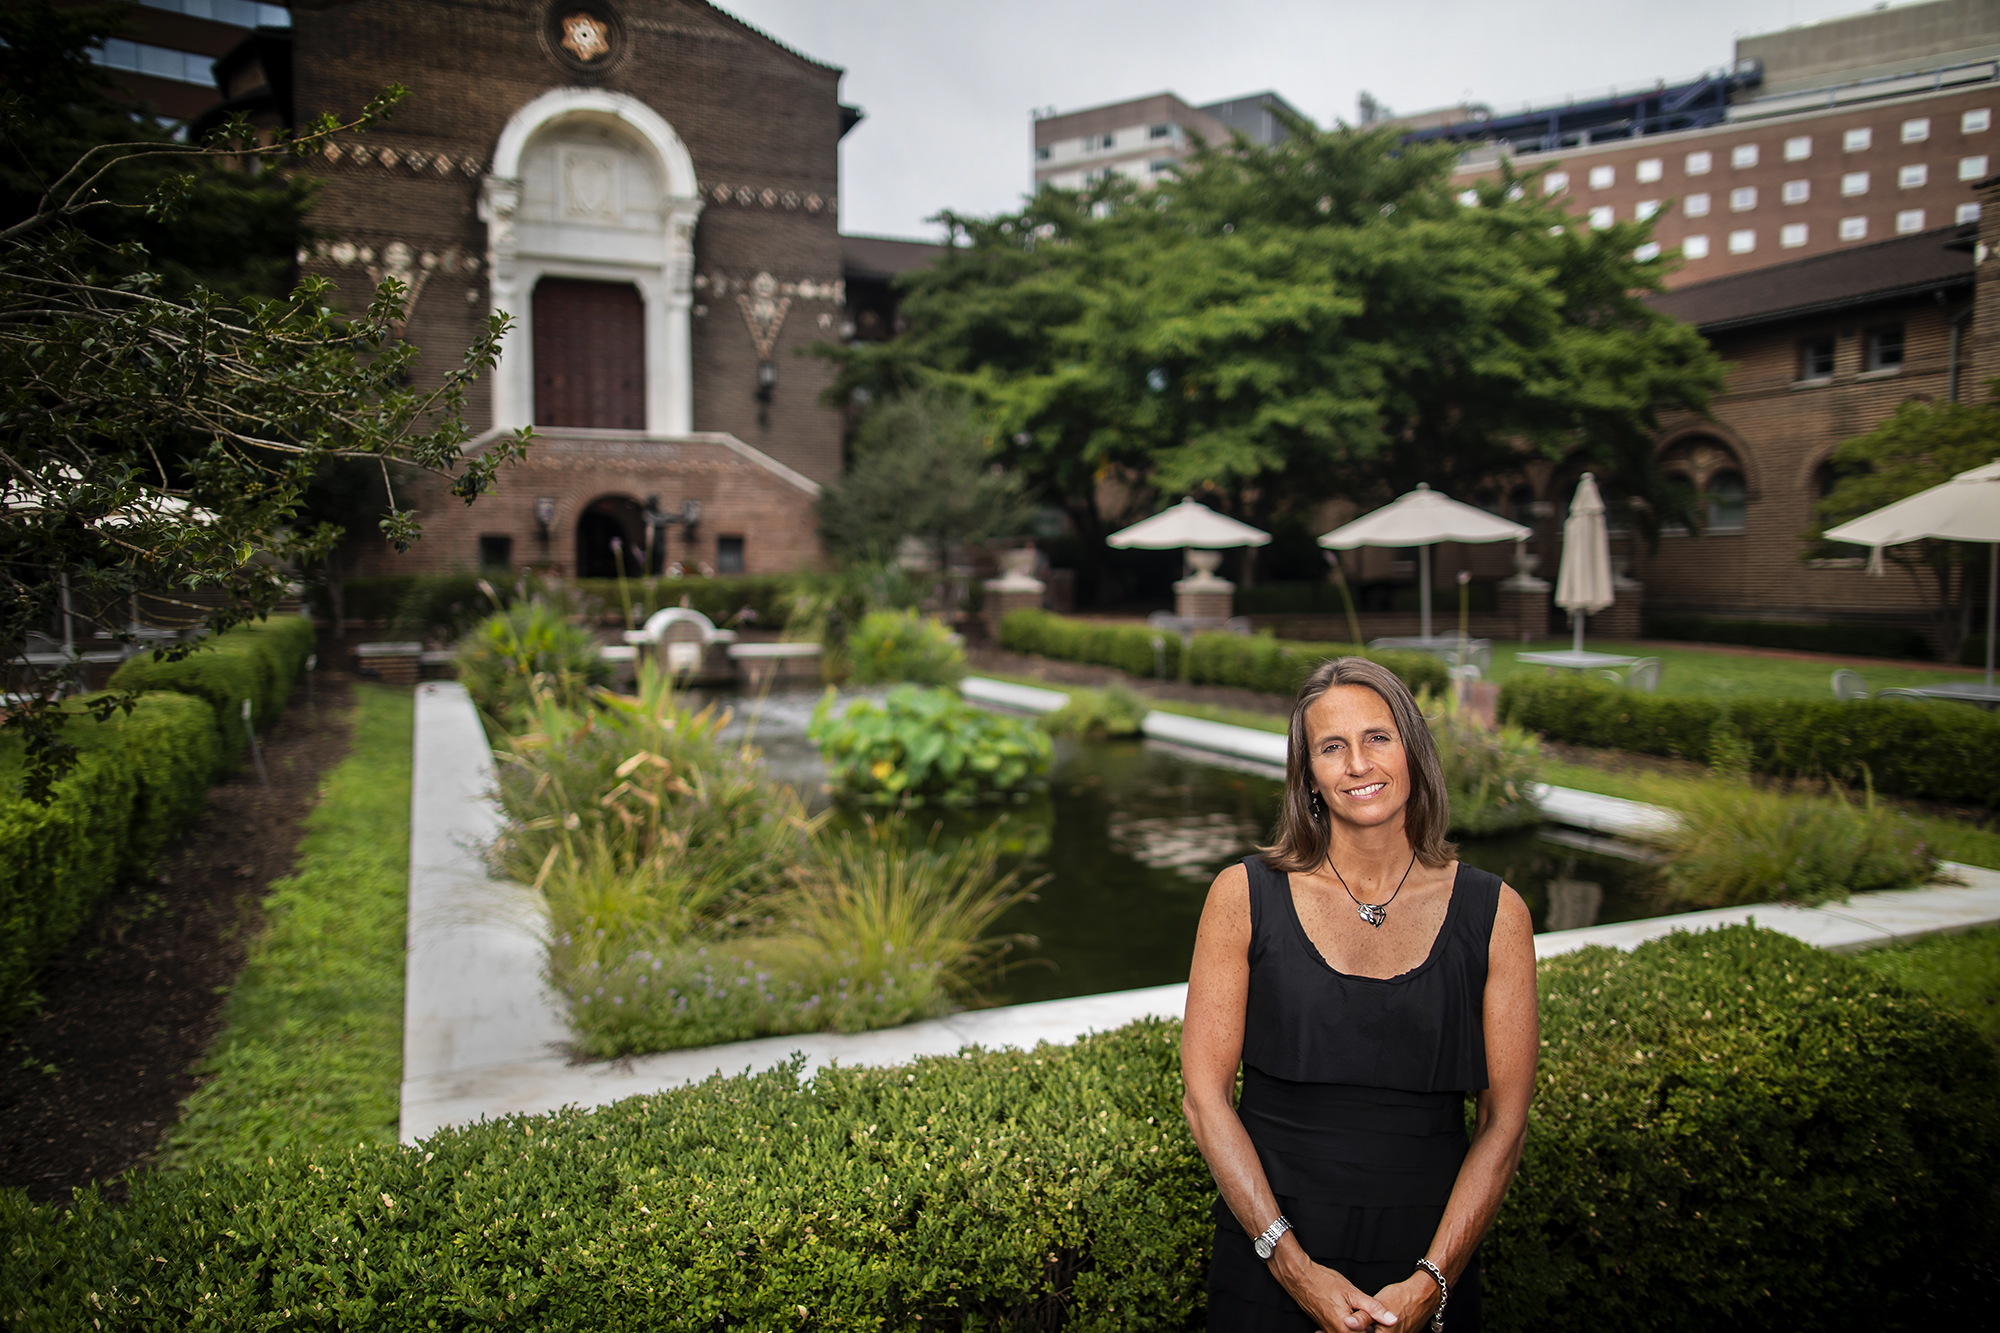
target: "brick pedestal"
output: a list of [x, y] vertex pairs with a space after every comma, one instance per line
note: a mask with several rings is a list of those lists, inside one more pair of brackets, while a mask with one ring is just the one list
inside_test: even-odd
[[1191, 578], [1182, 580], [1173, 585], [1176, 597], [1175, 614], [1183, 619], [1201, 619], [1224, 620], [1233, 615], [1233, 584], [1211, 575], [1198, 574]]
[[1497, 615], [1508, 637], [1524, 642], [1548, 636], [1550, 585], [1547, 581], [1528, 575], [1505, 579], [1497, 585]]
[[361, 645], [354, 652], [357, 674], [375, 674], [385, 685], [412, 687], [418, 682], [424, 648], [420, 642], [386, 642]]
[[991, 641], [998, 643], [1001, 622], [1008, 613], [1022, 609], [1041, 609], [1046, 587], [1038, 580], [1010, 575], [1005, 577], [985, 581], [982, 611]]

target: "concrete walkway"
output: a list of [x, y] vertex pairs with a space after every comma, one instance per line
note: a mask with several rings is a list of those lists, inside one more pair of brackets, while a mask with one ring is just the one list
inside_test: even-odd
[[[571, 1064], [561, 1052], [568, 1033], [561, 1006], [542, 979], [543, 910], [530, 890], [489, 877], [479, 851], [500, 830], [491, 754], [470, 698], [455, 682], [422, 684], [417, 691], [408, 971], [400, 1137], [413, 1143], [441, 1127], [511, 1114], [596, 1106], [725, 1074], [768, 1069], [800, 1052], [807, 1072], [834, 1061], [850, 1065], [894, 1065], [971, 1046], [1028, 1048], [1041, 1041], [1061, 1043], [1147, 1017], [1179, 1018], [1186, 1004], [1184, 984], [961, 1013], [948, 1018], [860, 1034], [801, 1034], [610, 1062]], [[1752, 921], [1826, 949], [1852, 951], [2000, 921], [2000, 872], [1947, 864], [1964, 886], [1856, 896], [1843, 904], [1806, 908], [1772, 904], [1597, 926], [1536, 936], [1538, 959], [1596, 944], [1628, 949], [1679, 930], [1699, 930]], [[1147, 716], [1147, 736], [1243, 762], [1283, 765], [1283, 736], [1156, 712]], [[1656, 807], [1563, 788], [1544, 788], [1540, 799], [1552, 820], [1617, 837], [1650, 831], [1673, 815]], [[966, 682], [966, 696], [1028, 712], [1052, 712], [1067, 695], [977, 678]]]

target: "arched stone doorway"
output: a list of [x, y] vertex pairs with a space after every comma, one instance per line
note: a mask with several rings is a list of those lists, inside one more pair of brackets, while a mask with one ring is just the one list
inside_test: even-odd
[[641, 504], [627, 496], [610, 495], [597, 498], [584, 507], [577, 520], [576, 575], [581, 578], [616, 578], [622, 564], [626, 577], [637, 577], [643, 573], [644, 514]]

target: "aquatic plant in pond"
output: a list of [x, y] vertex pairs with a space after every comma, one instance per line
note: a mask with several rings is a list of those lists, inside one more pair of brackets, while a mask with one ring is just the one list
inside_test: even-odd
[[1096, 741], [1140, 735], [1145, 715], [1151, 710], [1148, 702], [1120, 681], [1114, 681], [1102, 690], [1074, 687], [1069, 690], [1067, 703], [1040, 719], [1041, 726], [1052, 735], [1073, 736]]
[[955, 686], [966, 673], [966, 660], [961, 642], [942, 622], [910, 610], [878, 610], [869, 612], [849, 634], [846, 643], [851, 681], [857, 684], [886, 684], [906, 682], [929, 686]]
[[1010, 865], [1022, 839], [1003, 825], [945, 841], [912, 839], [899, 816], [870, 822], [863, 829], [829, 832], [789, 785], [771, 779], [746, 741], [725, 738], [726, 711], [687, 707], [664, 672], [643, 663], [636, 698], [596, 690], [587, 709], [564, 707], [545, 686], [534, 693], [525, 731], [502, 753], [501, 797], [511, 818], [494, 851], [503, 870], [541, 890], [550, 916], [549, 980], [568, 1001], [576, 1051], [608, 1057], [798, 1031], [867, 1029], [941, 1014], [971, 1000], [1014, 940], [984, 938], [987, 928], [1028, 891]]
[[999, 799], [1021, 797], [1046, 775], [1053, 754], [1048, 736], [1030, 723], [982, 710], [949, 691], [900, 686], [879, 702], [856, 698], [836, 713], [837, 698], [830, 690], [814, 713], [807, 733], [820, 750], [831, 784], [840, 796], [861, 804], [910, 808], [924, 805], [963, 806]]
[[1441, 760], [1449, 798], [1451, 832], [1465, 836], [1489, 835], [1537, 823], [1542, 816], [1533, 794], [1539, 780], [1540, 748], [1536, 735], [1506, 722], [1487, 728], [1460, 709], [1450, 694], [1440, 698], [1422, 697], [1421, 702]]

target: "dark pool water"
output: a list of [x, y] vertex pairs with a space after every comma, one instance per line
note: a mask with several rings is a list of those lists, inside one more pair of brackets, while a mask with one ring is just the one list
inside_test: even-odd
[[[1047, 798], [1008, 810], [1009, 819], [1040, 827], [1030, 842], [1047, 845], [1037, 868], [1050, 876], [1033, 901], [1017, 905], [995, 929], [1036, 937], [1037, 945], [1011, 955], [1017, 961], [988, 993], [997, 1002], [1028, 1002], [1185, 981], [1197, 922], [1212, 876], [1265, 840], [1278, 805], [1281, 780], [1256, 765], [1237, 766], [1176, 747], [1137, 741], [1090, 743], [1059, 740]], [[1460, 842], [1463, 860], [1498, 874], [1523, 894], [1539, 932], [1641, 918], [1658, 914], [1649, 892], [1653, 869], [1562, 829], [1549, 829]], [[733, 728], [751, 729], [773, 775], [794, 783], [823, 806], [823, 770], [803, 731], [817, 696], [777, 695], [745, 708]], [[991, 813], [946, 817], [947, 830], [965, 821], [991, 819]]]

